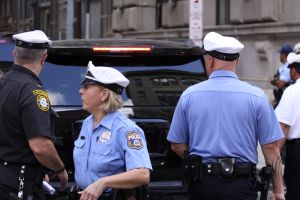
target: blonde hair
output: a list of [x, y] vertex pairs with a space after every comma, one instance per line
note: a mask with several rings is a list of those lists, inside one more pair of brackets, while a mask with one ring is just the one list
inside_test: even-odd
[[123, 102], [121, 97], [122, 96], [108, 89], [109, 93], [109, 95], [105, 102], [103, 103], [102, 108], [105, 112], [110, 113], [108, 112], [113, 112], [121, 108], [123, 104]]

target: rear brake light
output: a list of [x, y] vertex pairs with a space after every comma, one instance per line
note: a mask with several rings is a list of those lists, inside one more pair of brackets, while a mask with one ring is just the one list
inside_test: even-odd
[[93, 51], [96, 52], [125, 52], [123, 53], [130, 52], [151, 52], [152, 50], [152, 48], [148, 46], [140, 46], [138, 47], [93, 47]]

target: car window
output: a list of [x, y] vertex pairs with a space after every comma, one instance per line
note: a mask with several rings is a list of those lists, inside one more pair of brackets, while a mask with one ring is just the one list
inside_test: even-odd
[[[168, 105], [175, 106], [182, 92], [189, 86], [199, 82], [205, 79], [205, 73], [200, 59], [195, 60], [181, 65], [171, 66], [113, 66], [120, 71], [130, 80], [130, 84], [127, 89], [123, 92], [122, 96], [125, 106], [151, 106]], [[86, 70], [86, 66], [60, 65], [47, 62], [44, 67], [40, 75], [40, 77], [49, 95], [52, 106], [76, 106], [81, 105], [80, 95], [79, 94], [80, 84], [84, 78]]]

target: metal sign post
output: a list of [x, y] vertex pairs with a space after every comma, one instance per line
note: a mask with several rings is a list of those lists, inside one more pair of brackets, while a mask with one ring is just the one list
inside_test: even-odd
[[203, 14], [203, 0], [190, 0], [190, 4], [189, 23], [189, 38], [198, 46], [202, 46], [203, 27], [203, 20], [202, 22]]

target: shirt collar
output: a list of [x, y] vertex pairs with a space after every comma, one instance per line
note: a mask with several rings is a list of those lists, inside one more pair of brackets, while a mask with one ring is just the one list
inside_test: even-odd
[[209, 78], [210, 79], [218, 77], [227, 77], [232, 78], [239, 79], [238, 77], [234, 72], [226, 70], [218, 70], [213, 72], [212, 72]]
[[41, 86], [42, 84], [38, 76], [30, 70], [20, 65], [18, 65], [14, 64], [11, 69], [12, 70], [20, 72], [30, 76], [37, 81], [38, 81], [38, 82]]
[[101, 120], [100, 125], [110, 130], [111, 130], [114, 120], [119, 114], [119, 112], [117, 111], [115, 112], [111, 112], [109, 113]]

